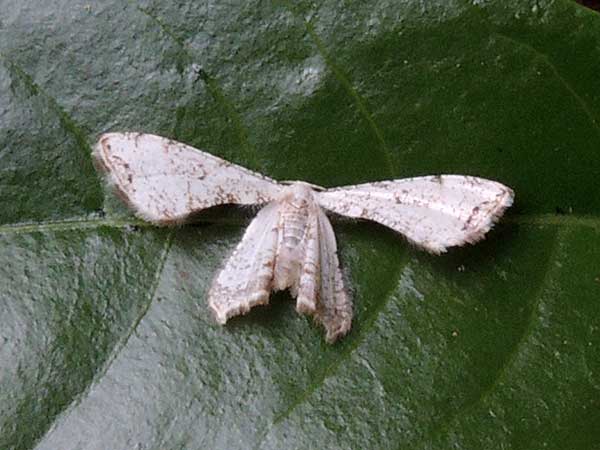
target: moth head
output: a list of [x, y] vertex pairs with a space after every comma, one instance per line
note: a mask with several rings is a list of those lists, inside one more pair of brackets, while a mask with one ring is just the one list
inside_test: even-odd
[[304, 208], [315, 202], [314, 195], [314, 191], [311, 184], [300, 182], [294, 182], [285, 188], [282, 194], [282, 200], [292, 205], [297, 208]]

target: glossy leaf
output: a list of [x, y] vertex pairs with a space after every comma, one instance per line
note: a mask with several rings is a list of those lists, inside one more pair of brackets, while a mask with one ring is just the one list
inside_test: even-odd
[[[44, 2], [4, 0], [0, 3], [0, 342], [0, 449], [390, 449], [504, 448], [593, 449], [600, 440], [600, 208], [600, 90], [600, 16], [570, 1], [240, 2]], [[470, 174], [498, 180], [514, 188], [518, 202], [485, 242], [438, 257], [425, 255], [385, 228], [370, 223], [336, 222], [341, 257], [355, 302], [356, 316], [351, 334], [335, 346], [325, 344], [320, 328], [296, 314], [288, 294], [275, 294], [270, 305], [220, 327], [209, 318], [204, 297], [212, 276], [240, 237], [248, 211], [213, 211], [198, 224], [166, 230], [137, 221], [102, 185], [88, 157], [99, 134], [108, 130], [149, 132], [173, 137], [278, 179], [300, 179], [327, 186], [438, 173]]]

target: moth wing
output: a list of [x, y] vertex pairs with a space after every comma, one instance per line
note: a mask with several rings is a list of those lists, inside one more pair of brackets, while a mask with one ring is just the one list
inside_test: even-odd
[[131, 206], [141, 218], [157, 224], [166, 224], [184, 221], [192, 213], [213, 206], [224, 204], [260, 204], [270, 202], [276, 198], [282, 188], [275, 181], [217, 157], [181, 143], [157, 135], [133, 133], [109, 133], [101, 136], [93, 151], [97, 167], [106, 173], [109, 182], [114, 185], [123, 200]]
[[279, 216], [279, 205], [276, 201], [265, 206], [252, 221], [246, 230], [243, 237], [221, 271], [215, 276], [208, 294], [208, 304], [218, 323], [223, 324], [231, 317], [241, 314], [246, 314], [254, 306], [268, 303], [272, 285], [279, 230], [278, 224]]
[[511, 189], [497, 182], [469, 176], [449, 175], [441, 175], [377, 182], [331, 189], [317, 193], [318, 202], [326, 209], [344, 216], [371, 220], [384, 225], [404, 235], [413, 243], [432, 253], [440, 253], [451, 247], [479, 241], [513, 202], [514, 195]]
[[317, 304], [320, 296], [321, 276], [320, 272], [321, 268], [320, 257], [320, 240], [319, 217], [315, 209], [308, 217], [306, 240], [303, 258], [300, 268], [299, 284], [297, 290], [296, 310], [300, 313], [312, 315], [316, 314]]
[[326, 331], [326, 341], [332, 343], [349, 332], [351, 326], [352, 316], [352, 302], [345, 288], [342, 273], [340, 268], [334, 231], [324, 211], [319, 208], [318, 213], [319, 239], [319, 271], [320, 275], [319, 298], [315, 315], [315, 319], [322, 324]]

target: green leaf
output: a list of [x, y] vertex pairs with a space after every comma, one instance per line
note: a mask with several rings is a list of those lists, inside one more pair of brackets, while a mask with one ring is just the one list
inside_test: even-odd
[[[448, 449], [593, 449], [600, 439], [600, 157], [600, 16], [568, 0], [349, 2], [83, 2], [4, 0], [0, 3], [0, 416], [0, 449]], [[498, 180], [515, 189], [517, 204], [483, 243], [438, 257], [425, 255], [388, 230], [370, 223], [335, 223], [342, 261], [352, 288], [356, 315], [350, 335], [334, 346], [324, 343], [322, 330], [295, 312], [288, 294], [275, 294], [270, 305], [221, 327], [210, 320], [204, 297], [209, 281], [243, 233], [243, 223], [208, 222], [169, 230], [140, 223], [103, 187], [90, 162], [91, 144], [106, 130], [133, 130], [169, 136], [279, 179], [300, 179], [327, 186], [438, 173], [470, 174]]]

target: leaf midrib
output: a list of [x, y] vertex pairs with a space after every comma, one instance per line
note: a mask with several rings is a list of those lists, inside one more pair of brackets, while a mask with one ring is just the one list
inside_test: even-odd
[[148, 312], [155, 299], [167, 259], [174, 240], [174, 232], [172, 231], [166, 236], [151, 284], [149, 287], [146, 303], [127, 331], [115, 344], [110, 354], [105, 362], [89, 381], [83, 390], [72, 398], [64, 407], [61, 411], [57, 412], [45, 431], [42, 432], [32, 448], [36, 448], [50, 432], [53, 426], [65, 412], [74, 407], [84, 399], [90, 390], [99, 380], [103, 378], [135, 332], [142, 321]]
[[[142, 232], [157, 228], [153, 224], [134, 218], [88, 218], [77, 217], [72, 219], [38, 222], [29, 222], [0, 225], [0, 235], [69, 231], [86, 230], [92, 230], [105, 227], [112, 228], [124, 228], [133, 227], [140, 228]], [[285, 419], [329, 378], [334, 375], [337, 369], [354, 351], [369, 333], [370, 323], [378, 317], [378, 311], [373, 311], [364, 325], [360, 334], [339, 354], [337, 358], [323, 369], [318, 379], [305, 390], [298, 395], [295, 401], [269, 421], [260, 434], [257, 444], [259, 449], [272, 428]], [[502, 223], [532, 226], [577, 227], [589, 227], [600, 230], [600, 216], [544, 214], [510, 215]], [[171, 240], [168, 239], [158, 265], [154, 283], [149, 291], [149, 300], [146, 307], [131, 326], [129, 331], [115, 346], [106, 362], [90, 382], [85, 390], [73, 399], [63, 411], [70, 409], [85, 397], [86, 393], [108, 370], [139, 324], [143, 319], [151, 304], [159, 283]], [[218, 223], [233, 225], [242, 225], [242, 220], [227, 218], [222, 219], [214, 218], [204, 224]], [[478, 404], [493, 389], [492, 385], [475, 404]], [[384, 296], [378, 310], [384, 307], [388, 301], [388, 296]], [[444, 425], [438, 431], [443, 433]]]
[[[22, 234], [58, 231], [81, 230], [101, 228], [125, 228], [134, 227], [144, 229], [158, 228], [158, 226], [140, 219], [130, 218], [101, 218], [75, 217], [67, 219], [33, 222], [19, 222], [0, 225], [0, 236], [13, 234], [17, 235]], [[502, 219], [501, 223], [522, 225], [543, 226], [558, 226], [573, 227], [577, 226], [600, 229], [600, 216], [590, 215], [579, 215], [571, 214], [567, 215], [555, 214], [520, 214], [508, 216]], [[200, 221], [194, 224], [219, 224], [244, 225], [246, 220], [228, 217], [226, 218], [213, 218], [209, 221]]]
[[[492, 382], [482, 389], [477, 396], [465, 404], [455, 412], [441, 421], [435, 424], [424, 447], [427, 448], [427, 445], [433, 445], [436, 437], [446, 434], [451, 430], [451, 426], [459, 420], [475, 410], [478, 406], [483, 405], [502, 384], [505, 380], [509, 371], [514, 365], [517, 358], [521, 355], [523, 346], [528, 342], [532, 335], [534, 326], [539, 317], [540, 305], [543, 300], [543, 291], [547, 286], [555, 268], [551, 263], [555, 261], [557, 252], [564, 232], [564, 228], [559, 228], [555, 233], [552, 240], [551, 249], [545, 261], [544, 275], [537, 286], [534, 293], [529, 315], [520, 335], [517, 341], [515, 342], [507, 356], [497, 370]], [[401, 450], [400, 446], [397, 450]]]

